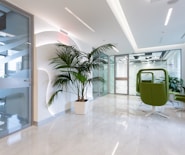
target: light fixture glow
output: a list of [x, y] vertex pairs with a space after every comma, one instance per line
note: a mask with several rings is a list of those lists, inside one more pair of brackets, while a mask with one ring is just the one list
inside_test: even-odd
[[125, 15], [122, 8], [119, 0], [107, 0], [107, 2], [112, 11], [121, 27], [123, 31], [128, 39], [134, 50], [137, 50], [138, 48], [130, 28]]
[[119, 145], [119, 142], [117, 142], [113, 150], [112, 155], [115, 155], [115, 153]]
[[73, 16], [80, 22], [90, 30], [93, 32], [94, 32], [96, 31], [92, 28], [80, 18], [68, 8], [66, 7], [65, 6], [65, 10]]
[[174, 8], [169, 8], [168, 11], [165, 21], [164, 25], [167, 26], [171, 16], [173, 9]]
[[120, 52], [119, 51], [116, 47], [112, 47], [114, 51], [115, 50], [116, 52]]

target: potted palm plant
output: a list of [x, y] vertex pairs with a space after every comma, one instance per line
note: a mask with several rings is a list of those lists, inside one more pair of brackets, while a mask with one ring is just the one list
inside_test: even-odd
[[50, 105], [52, 104], [55, 98], [59, 93], [60, 92], [65, 91], [74, 93], [77, 97], [75, 104], [74, 102], [74, 107], [75, 113], [79, 114], [83, 114], [87, 113], [88, 109], [86, 104], [88, 104], [87, 102], [87, 98], [85, 98], [85, 95], [88, 87], [91, 83], [95, 81], [99, 81], [104, 82], [104, 79], [101, 77], [92, 77], [91, 74], [93, 69], [96, 69], [100, 67], [102, 63], [107, 63], [107, 62], [99, 57], [100, 52], [105, 52], [105, 51], [114, 47], [114, 45], [110, 44], [106, 44], [101, 46], [94, 49], [89, 53], [83, 52], [77, 49], [73, 46], [70, 46], [62, 44], [57, 44], [57, 50], [56, 57], [52, 58], [50, 63], [53, 67], [54, 69], [58, 71], [58, 73], [55, 77], [53, 81], [53, 86], [55, 89], [54, 93], [51, 96], [48, 103]]
[[183, 79], [177, 77], [169, 76], [169, 91], [170, 89], [169, 96], [169, 100], [173, 102], [175, 99], [175, 95], [178, 94], [183, 93], [184, 89], [183, 84]]
[[169, 76], [169, 89], [173, 92], [181, 93], [183, 90], [183, 79], [176, 77]]

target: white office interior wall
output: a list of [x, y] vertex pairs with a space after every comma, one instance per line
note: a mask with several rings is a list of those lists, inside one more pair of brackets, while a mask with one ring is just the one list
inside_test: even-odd
[[[39, 17], [34, 17], [35, 45], [36, 46], [34, 52], [35, 52], [34, 57], [35, 65], [34, 70], [34, 92], [35, 90], [34, 97], [34, 104], [33, 121], [37, 123], [38, 124], [53, 117], [53, 116], [61, 113], [71, 108], [71, 104], [76, 98], [77, 97], [73, 95], [75, 94], [66, 93], [64, 92], [59, 95], [52, 105], [48, 107], [47, 103], [51, 94], [53, 90], [52, 83], [51, 83], [53, 78], [56, 74], [57, 73], [53, 70], [51, 65], [49, 65], [49, 60], [56, 55], [56, 48], [55, 44], [59, 42], [69, 45], [71, 45], [75, 46], [80, 49], [85, 51], [86, 50], [90, 51], [92, 48], [81, 41], [79, 41], [76, 39], [73, 40], [71, 37], [66, 35], [67, 34], [62, 33], [55, 27], [38, 18]], [[92, 96], [92, 91], [90, 88], [87, 93], [87, 96]]]
[[70, 102], [72, 102], [73, 97], [71, 94], [63, 92], [59, 95], [51, 106], [48, 106], [48, 102], [49, 98], [53, 92], [52, 82], [55, 75], [56, 75], [56, 71], [54, 70], [53, 69], [51, 65], [49, 65], [49, 61], [54, 55], [56, 51], [55, 50], [56, 46], [52, 44], [47, 44], [36, 48], [38, 49], [37, 50], [37, 56], [38, 60], [37, 65], [37, 69], [38, 75], [37, 73], [38, 87], [38, 122], [50, 118], [50, 117], [66, 110], [70, 109]]
[[[38, 84], [35, 86], [37, 93], [37, 100], [35, 100], [34, 107], [34, 119], [33, 121], [38, 123], [48, 119], [52, 117], [53, 115], [58, 113], [64, 111], [64, 109], [61, 104], [57, 104], [56, 103], [57, 107], [53, 107], [52, 105], [52, 108], [47, 106], [47, 97], [48, 93], [50, 90], [51, 85], [49, 85], [51, 77], [49, 66], [49, 59], [54, 56], [55, 50], [54, 44], [58, 42], [60, 35], [59, 31], [54, 27], [46, 23], [37, 17], [35, 17], [34, 30], [35, 28], [35, 44], [36, 48], [35, 49], [35, 56], [36, 60], [34, 60], [36, 63], [35, 69], [36, 69], [35, 81], [38, 81], [34, 84]], [[56, 100], [60, 103], [61, 97]], [[63, 101], [65, 102], [64, 98]], [[60, 107], [57, 106], [62, 106]]]

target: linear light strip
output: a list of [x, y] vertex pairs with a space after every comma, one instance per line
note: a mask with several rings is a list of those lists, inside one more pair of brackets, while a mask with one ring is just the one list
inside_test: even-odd
[[112, 47], [114, 51], [119, 52], [119, 51], [116, 47]]
[[117, 20], [125, 34], [128, 39], [134, 50], [137, 50], [138, 49], [137, 46], [136, 42], [134, 38], [128, 23], [125, 15], [122, 8], [119, 0], [107, 0], [107, 2], [113, 13], [117, 19]]
[[96, 31], [92, 28], [80, 18], [68, 8], [66, 7], [65, 6], [65, 10], [73, 16], [85, 26], [90, 30], [93, 32], [94, 32]]
[[171, 16], [173, 9], [174, 8], [169, 8], [168, 11], [165, 21], [164, 25], [167, 26]]
[[112, 155], [115, 155], [115, 153], [119, 145], [119, 142], [117, 142], [113, 150]]

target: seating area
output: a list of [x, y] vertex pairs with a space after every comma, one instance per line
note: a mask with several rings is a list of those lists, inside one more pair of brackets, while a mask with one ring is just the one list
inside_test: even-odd
[[[154, 69], [143, 69], [139, 70], [137, 74], [136, 87], [137, 92], [139, 93], [142, 101], [144, 103], [152, 106], [152, 111], [145, 116], [149, 116], [153, 114], [157, 114], [162, 116], [168, 118], [168, 116], [159, 112], [156, 112], [155, 107], [158, 106], [162, 106], [166, 104], [170, 95], [168, 95], [169, 91], [168, 74], [166, 70], [162, 68], [156, 68]], [[156, 83], [156, 76], [155, 78], [156, 71], [159, 71], [163, 73], [163, 80], [159, 82], [158, 80]], [[146, 80], [146, 79], [144, 80], [142, 79], [142, 75], [148, 73], [146, 74], [151, 74], [151, 78]]]

